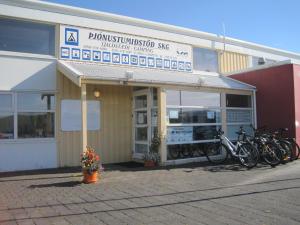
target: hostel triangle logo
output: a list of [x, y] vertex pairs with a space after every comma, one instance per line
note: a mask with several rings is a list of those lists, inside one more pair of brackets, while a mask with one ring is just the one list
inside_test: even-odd
[[73, 35], [75, 34], [71, 33], [70, 34], [70, 35], [68, 39], [68, 42], [75, 42], [76, 41]]
[[65, 44], [68, 45], [73, 45], [78, 46], [79, 42], [78, 40], [79, 38], [79, 30], [77, 29], [69, 28], [65, 28]]

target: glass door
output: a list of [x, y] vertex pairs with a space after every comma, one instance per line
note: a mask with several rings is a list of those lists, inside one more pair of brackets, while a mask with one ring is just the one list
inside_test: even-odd
[[151, 116], [149, 108], [149, 99], [150, 89], [142, 89], [144, 90], [135, 91], [133, 95], [133, 136], [134, 140], [133, 149], [133, 157], [135, 158], [142, 159], [142, 158], [144, 154], [145, 153], [149, 151], [149, 145], [150, 123], [150, 118]]
[[153, 137], [158, 135], [157, 122], [157, 88], [148, 88], [140, 90], [133, 92], [133, 158], [142, 159], [144, 154], [148, 152], [151, 142], [151, 140]]

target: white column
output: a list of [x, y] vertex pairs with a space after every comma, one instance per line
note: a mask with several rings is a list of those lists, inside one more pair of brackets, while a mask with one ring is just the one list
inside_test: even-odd
[[227, 134], [227, 123], [226, 118], [227, 120], [226, 104], [226, 94], [225, 92], [221, 92], [221, 109], [222, 109], [221, 113], [222, 129], [224, 132], [226, 136]]
[[164, 89], [162, 88], [158, 88], [157, 92], [158, 98], [158, 134], [159, 134], [161, 138], [160, 150], [161, 162], [160, 162], [163, 166], [167, 160], [167, 152], [166, 137], [167, 133], [166, 120], [166, 93]]
[[82, 121], [82, 151], [85, 151], [87, 144], [87, 100], [86, 85], [84, 82], [81, 86], [81, 103]]

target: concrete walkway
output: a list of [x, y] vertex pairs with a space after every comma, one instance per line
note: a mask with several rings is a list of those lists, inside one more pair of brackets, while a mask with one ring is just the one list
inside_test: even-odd
[[77, 224], [81, 225], [88, 224], [96, 225], [107, 224], [120, 225], [124, 224], [137, 225], [145, 224], [166, 225], [186, 224], [239, 225], [287, 225], [300, 224], [300, 160], [274, 168], [264, 165], [251, 170], [247, 170], [237, 165], [211, 166], [191, 165], [179, 168], [165, 168], [150, 170], [142, 168], [110, 167], [109, 171], [104, 172], [99, 183], [92, 185], [81, 184], [82, 175], [78, 172], [71, 172], [67, 170], [55, 170], [45, 171], [41, 174], [20, 173], [10, 174], [0, 174], [0, 224]]

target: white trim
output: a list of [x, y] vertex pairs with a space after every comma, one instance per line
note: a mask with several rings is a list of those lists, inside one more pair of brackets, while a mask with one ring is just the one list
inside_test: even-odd
[[221, 111], [222, 107], [218, 106], [215, 107], [211, 106], [213, 107], [207, 106], [209, 107], [205, 106], [186, 106], [170, 105], [165, 106], [168, 108], [175, 109], [185, 108], [189, 109], [190, 108], [195, 109], [210, 110], [216, 110], [220, 109]]
[[169, 123], [168, 122], [167, 127], [171, 127], [186, 126], [220, 126], [223, 124], [220, 122], [216, 123]]
[[172, 165], [178, 165], [190, 163], [197, 162], [203, 162], [207, 161], [207, 157], [205, 156], [201, 157], [187, 158], [181, 159], [177, 159], [167, 160], [164, 164], [165, 166]]
[[81, 76], [83, 76], [83, 74], [79, 71], [70, 66], [62, 61], [58, 61], [57, 64], [57, 69], [65, 76], [72, 81], [78, 86], [81, 87]]
[[[226, 109], [237, 110], [251, 110], [254, 108], [250, 107], [246, 107], [248, 108], [242, 107], [226, 107]], [[252, 95], [251, 94], [251, 96], [252, 96]]]
[[220, 140], [218, 139], [209, 139], [205, 140], [199, 140], [184, 142], [176, 142], [168, 143], [167, 141], [167, 145], [179, 145], [190, 144], [205, 143], [210, 143], [215, 142]]
[[56, 58], [55, 56], [39, 54], [28, 53], [20, 52], [6, 51], [0, 50], [0, 57], [5, 57], [22, 58], [41, 59], [48, 60], [46, 61], [51, 61], [56, 60]]
[[25, 143], [23, 144], [28, 143], [56, 143], [56, 141], [57, 141], [55, 137], [53, 138], [26, 138], [10, 139], [0, 139], [0, 144], [20, 144]]

